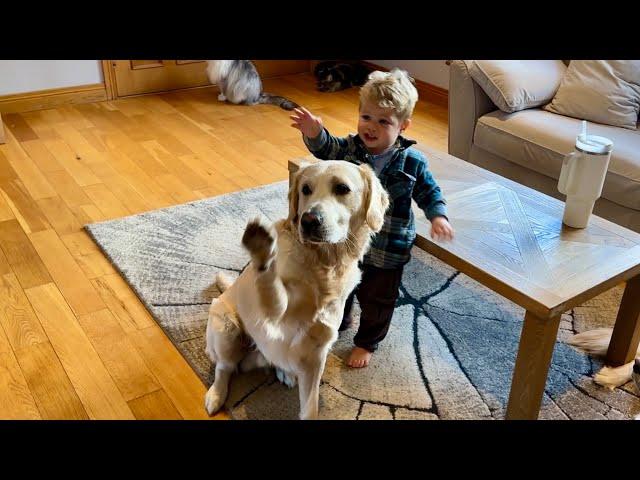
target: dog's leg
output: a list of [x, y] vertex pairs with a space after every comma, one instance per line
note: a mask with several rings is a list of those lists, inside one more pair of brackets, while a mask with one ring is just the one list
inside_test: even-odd
[[241, 342], [241, 330], [231, 316], [235, 315], [229, 312], [222, 315], [212, 311], [209, 318], [209, 323], [207, 327], [207, 350], [211, 356], [215, 357], [216, 361], [214, 382], [205, 395], [205, 408], [210, 415], [216, 413], [223, 405], [227, 397], [230, 377], [245, 354]]
[[277, 254], [277, 234], [273, 225], [268, 225], [260, 219], [255, 219], [248, 223], [242, 239], [242, 243], [252, 256], [252, 266], [256, 272], [256, 280], [255, 284], [265, 316], [274, 319], [280, 318], [287, 309], [287, 292], [281, 280], [276, 273], [275, 259]]
[[304, 420], [317, 419], [319, 407], [319, 389], [321, 377], [324, 370], [327, 352], [326, 351], [319, 355], [316, 351], [313, 357], [304, 360], [302, 371], [298, 374], [299, 388], [300, 412], [300, 419]]

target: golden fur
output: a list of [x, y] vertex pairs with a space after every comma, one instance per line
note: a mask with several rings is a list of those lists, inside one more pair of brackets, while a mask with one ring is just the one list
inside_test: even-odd
[[[217, 281], [223, 293], [212, 302], [207, 327], [207, 353], [216, 365], [215, 381], [205, 396], [205, 407], [211, 415], [221, 408], [226, 398], [230, 376], [237, 367], [246, 370], [257, 367], [275, 366], [279, 379], [291, 387], [299, 382], [300, 419], [317, 418], [319, 386], [327, 354], [335, 341], [347, 297], [360, 281], [360, 271], [357, 264], [368, 248], [371, 236], [380, 230], [389, 203], [387, 194], [368, 165], [358, 166], [340, 161], [326, 161], [301, 168], [292, 180], [289, 192], [289, 217], [273, 224], [257, 219], [248, 224], [242, 242], [251, 255], [251, 262], [233, 284], [219, 274]], [[311, 229], [305, 230], [304, 221], [311, 213], [322, 220]], [[255, 350], [249, 351], [241, 340], [247, 335], [255, 342]]]
[[[605, 357], [606, 355], [612, 334], [612, 328], [600, 328], [576, 334], [569, 339], [568, 343], [589, 354]], [[632, 376], [634, 361], [617, 367], [603, 367], [594, 377], [595, 382], [610, 389], [623, 385], [631, 380]], [[635, 357], [640, 360], [640, 347]]]

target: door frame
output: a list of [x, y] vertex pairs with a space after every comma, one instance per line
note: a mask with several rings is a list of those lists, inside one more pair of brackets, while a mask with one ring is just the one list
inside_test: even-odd
[[114, 69], [115, 67], [113, 60], [102, 60], [101, 62], [105, 87], [105, 92], [108, 100], [113, 100], [118, 98], [116, 82]]

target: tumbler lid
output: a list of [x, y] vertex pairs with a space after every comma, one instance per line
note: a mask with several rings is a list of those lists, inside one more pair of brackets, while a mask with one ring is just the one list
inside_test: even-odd
[[613, 143], [611, 140], [601, 136], [591, 135], [587, 135], [587, 122], [582, 120], [582, 130], [576, 139], [576, 149], [583, 152], [593, 154], [606, 154], [612, 151]]

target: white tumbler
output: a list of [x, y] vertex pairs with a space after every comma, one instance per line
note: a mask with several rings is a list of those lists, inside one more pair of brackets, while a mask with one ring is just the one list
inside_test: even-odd
[[595, 202], [601, 194], [608, 167], [614, 142], [604, 137], [592, 135], [587, 135], [587, 121], [582, 121], [582, 133], [576, 138], [575, 151], [564, 157], [557, 190], [566, 195], [566, 201], [563, 219], [563, 223], [574, 228], [585, 228], [588, 224]]

